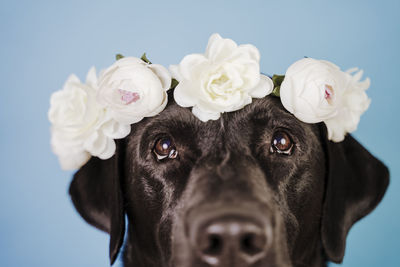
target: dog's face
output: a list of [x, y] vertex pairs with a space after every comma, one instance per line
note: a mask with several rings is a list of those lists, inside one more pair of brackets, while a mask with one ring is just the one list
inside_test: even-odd
[[70, 192], [76, 208], [88, 222], [110, 234], [110, 257], [113, 262], [122, 244], [125, 231], [125, 213], [128, 218], [128, 236], [125, 247], [124, 258], [125, 266], [164, 266], [169, 267], [232, 266], [323, 266], [327, 260], [339, 262], [343, 259], [347, 232], [356, 221], [371, 211], [382, 198], [388, 184], [388, 172], [385, 166], [370, 154], [349, 135], [341, 144], [327, 141], [325, 125], [303, 123], [287, 112], [276, 97], [268, 97], [254, 101], [240, 111], [224, 114], [218, 121], [201, 122], [187, 109], [179, 107], [171, 100], [167, 108], [156, 117], [146, 119], [133, 126], [131, 135], [119, 141], [116, 156], [105, 161], [93, 158], [77, 172], [71, 185]]

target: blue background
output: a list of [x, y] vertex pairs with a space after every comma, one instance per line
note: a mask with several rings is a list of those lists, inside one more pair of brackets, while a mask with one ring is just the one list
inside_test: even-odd
[[63, 172], [49, 147], [49, 125], [47, 113], [51, 93], [61, 88], [68, 75], [73, 72], [83, 79], [92, 64], [99, 69], [112, 65], [116, 52], [137, 57], [146, 52], [152, 61], [166, 66], [178, 63], [185, 54], [204, 51], [209, 36], [216, 32], [239, 43], [253, 43], [261, 52], [261, 68], [263, 72], [283, 74], [289, 65], [304, 56], [330, 60], [345, 69], [355, 66], [363, 68], [372, 81], [368, 94], [372, 99], [371, 107], [363, 116], [355, 137], [390, 167], [391, 183], [383, 202], [372, 214], [355, 225], [348, 237], [347, 248], [343, 266], [398, 266], [400, 230], [399, 214], [400, 192], [399, 136], [400, 92], [399, 80], [400, 44], [400, 0], [364, 1], [326, 0], [304, 1], [232, 1], [205, 0], [199, 1], [148, 1], [140, 3], [133, 1], [2, 1], [0, 5], [0, 136], [0, 265], [6, 267], [43, 266], [108, 266], [108, 236], [85, 223], [74, 210], [67, 194], [72, 172]]

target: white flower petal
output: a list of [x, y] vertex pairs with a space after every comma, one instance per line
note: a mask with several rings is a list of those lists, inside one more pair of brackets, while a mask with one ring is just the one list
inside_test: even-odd
[[128, 66], [128, 67], [131, 66], [140, 65], [144, 66], [149, 65], [142, 60], [142, 59], [134, 57], [125, 57], [118, 60], [111, 66], [106, 71], [106, 72], [111, 68], [117, 67], [120, 68]]
[[262, 98], [269, 94], [273, 91], [274, 85], [272, 79], [266, 76], [261, 74], [260, 77], [260, 81], [258, 85], [252, 89], [251, 90], [249, 93], [249, 95], [255, 98]]
[[104, 135], [98, 133], [105, 122], [105, 110], [96, 102], [96, 94], [97, 86], [95, 70], [92, 67], [87, 76], [87, 84], [82, 84], [74, 74], [70, 76], [64, 86], [63, 89], [53, 94], [50, 102], [49, 119], [52, 124], [51, 129], [51, 143], [53, 152], [58, 156], [62, 168], [66, 169], [78, 168], [87, 162], [91, 155], [98, 154], [102, 147], [102, 142], [100, 142], [105, 140], [97, 137]]
[[165, 108], [168, 102], [168, 96], [166, 92], [164, 92], [164, 96], [163, 100], [161, 104], [155, 107], [155, 109], [154, 109], [147, 114], [146, 117], [150, 117], [155, 116], [162, 112]]
[[287, 110], [291, 113], [294, 113], [294, 108], [296, 95], [293, 89], [294, 87], [292, 80], [290, 76], [285, 76], [285, 77], [281, 84], [280, 89], [280, 98], [282, 103], [286, 110]]
[[167, 99], [166, 92], [171, 86], [171, 76], [167, 69], [158, 64], [146, 64], [140, 59], [130, 57], [121, 59], [116, 62], [106, 70], [100, 79], [100, 88], [97, 96], [98, 102], [108, 109], [113, 119], [123, 124], [130, 124], [138, 122], [145, 117], [155, 116], [165, 108]]
[[107, 139], [107, 142], [105, 148], [98, 156], [99, 158], [104, 160], [107, 159], [111, 158], [115, 153], [116, 149], [116, 145], [114, 140], [112, 139]]
[[262, 78], [263, 82], [260, 82], [259, 62], [259, 51], [253, 45], [243, 45], [239, 46], [233, 41], [229, 39], [223, 39], [217, 33], [210, 37], [206, 51], [204, 55], [196, 54], [185, 56], [179, 65], [172, 65], [170, 68], [172, 75], [178, 79], [179, 83], [174, 92], [174, 97], [177, 104], [184, 107], [189, 107], [193, 106], [192, 112], [203, 121], [219, 119], [220, 113], [234, 111], [242, 108], [253, 100], [250, 96], [262, 97], [271, 92], [273, 88], [272, 81]]
[[95, 67], [91, 67], [86, 77], [86, 84], [87, 84], [92, 87], [97, 89], [97, 78], [96, 71]]
[[175, 102], [179, 105], [183, 107], [187, 107], [194, 106], [196, 103], [196, 93], [193, 87], [191, 87], [191, 84], [187, 85], [188, 81], [182, 80], [177, 86], [174, 90], [174, 96]]
[[200, 66], [202, 64], [207, 62], [207, 60], [203, 55], [199, 54], [192, 54], [184, 57], [179, 65], [179, 70], [180, 76], [184, 79], [191, 79], [194, 72], [196, 72], [196, 68]]
[[339, 120], [327, 120], [324, 122], [327, 128], [328, 132], [328, 140], [330, 140], [334, 142], [340, 142], [344, 140], [346, 133], [346, 131], [343, 126], [340, 122]]
[[368, 78], [364, 79], [366, 80], [357, 83], [357, 87], [361, 90], [365, 90], [364, 91], [368, 89], [370, 86], [370, 79]]
[[69, 90], [67, 89], [71, 87], [70, 85], [71, 83], [80, 84], [80, 80], [75, 74], [71, 74], [67, 79], [67, 80], [64, 85], [63, 88], [65, 90]]
[[139, 117], [140, 116], [135, 116], [124, 113], [123, 113], [116, 111], [110, 110], [110, 115], [117, 121], [122, 124], [133, 124], [139, 122], [144, 118], [143, 116]]
[[196, 106], [194, 106], [192, 110], [192, 112], [195, 116], [201, 120], [201, 121], [206, 122], [209, 120], [215, 120], [219, 119], [220, 115], [220, 113], [212, 113], [203, 111]]
[[289, 67], [280, 88], [280, 95], [283, 106], [300, 120], [307, 123], [315, 123], [323, 121], [326, 125], [328, 130], [328, 139], [338, 143], [343, 140], [346, 134], [355, 130], [360, 120], [360, 116], [368, 108], [370, 101], [364, 91], [369, 87], [369, 79], [359, 82], [363, 73], [356, 68], [351, 69], [346, 72], [341, 71], [338, 66], [330, 62], [322, 60], [317, 60], [308, 58], [299, 60]]
[[183, 79], [180, 73], [179, 69], [179, 65], [171, 65], [169, 66], [169, 70], [170, 72], [172, 77], [176, 79], [178, 81], [184, 80]]
[[164, 66], [157, 64], [153, 64], [149, 65], [149, 67], [157, 76], [160, 79], [162, 86], [163, 89], [166, 90], [170, 89], [172, 80], [171, 76], [169, 72]]
[[243, 54], [247, 55], [253, 60], [257, 62], [261, 61], [260, 60], [260, 53], [258, 49], [254, 46], [250, 44], [243, 44], [245, 45], [240, 45], [238, 50]]
[[73, 170], [78, 169], [84, 165], [90, 159], [91, 155], [85, 151], [82, 150], [80, 153], [68, 154], [64, 154], [60, 155], [58, 159], [62, 169], [65, 170]]
[[359, 68], [358, 67], [354, 67], [349, 69], [346, 71], [346, 73], [351, 74], [359, 70]]
[[224, 39], [219, 36], [214, 34], [210, 37], [208, 45], [205, 53], [205, 57], [209, 59], [213, 62], [218, 62], [223, 61], [228, 58], [230, 57], [237, 47], [237, 45], [233, 40], [229, 39]]
[[353, 77], [353, 80], [356, 82], [358, 82], [361, 78], [363, 74], [363, 70], [358, 71]]
[[130, 124], [123, 124], [116, 121], [112, 119], [109, 120], [109, 121], [102, 126], [102, 128], [101, 128], [105, 136], [106, 136], [113, 139], [120, 139], [125, 137], [130, 133], [131, 129], [131, 128]]
[[[94, 67], [88, 72], [86, 84], [82, 84], [74, 74], [70, 76], [62, 89], [52, 95], [48, 117], [52, 124], [51, 131], [51, 144], [53, 152], [58, 155], [61, 166], [65, 169], [74, 169], [79, 168], [88, 161], [91, 155], [104, 159], [110, 158], [115, 152], [115, 143], [114, 139], [123, 138], [129, 134], [131, 129], [130, 124], [137, 122], [147, 116], [155, 116], [164, 109], [168, 101], [166, 90], [170, 87], [171, 78], [167, 69], [155, 64], [152, 68], [141, 60], [133, 58], [129, 58], [112, 66], [100, 76], [102, 90], [98, 90], [97, 78]], [[120, 93], [114, 89], [120, 86], [138, 93], [138, 97], [132, 105], [128, 105], [122, 102]], [[102, 104], [96, 101], [96, 92]]]
[[[218, 33], [216, 33], [212, 34], [209, 38], [208, 43], [207, 45], [206, 50], [207, 51], [211, 50], [211, 46], [219, 41], [223, 39]], [[208, 54], [206, 54], [206, 57], [208, 57]]]
[[107, 137], [103, 135], [103, 134], [96, 131], [95, 131], [87, 138], [83, 144], [84, 149], [94, 156], [98, 156], [105, 148], [107, 144]]

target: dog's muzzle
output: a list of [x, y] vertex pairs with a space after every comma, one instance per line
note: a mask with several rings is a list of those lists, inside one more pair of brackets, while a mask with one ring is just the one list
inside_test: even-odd
[[187, 218], [187, 233], [194, 255], [207, 266], [216, 266], [220, 267], [231, 266], [250, 267], [267, 256], [270, 247], [272, 243], [273, 235], [272, 227], [269, 219], [256, 210], [242, 207], [235, 207], [226, 205], [221, 207], [212, 207], [197, 209], [191, 212]]

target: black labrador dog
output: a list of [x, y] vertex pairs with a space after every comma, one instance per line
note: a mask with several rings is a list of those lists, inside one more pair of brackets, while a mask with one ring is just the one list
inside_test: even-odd
[[223, 114], [218, 121], [202, 122], [192, 115], [191, 110], [175, 105], [172, 95], [166, 109], [158, 115], [133, 125], [131, 134], [123, 140], [117, 140], [117, 153], [109, 160], [92, 159], [76, 173], [70, 187], [70, 194], [75, 207], [87, 222], [110, 234], [110, 259], [113, 264], [125, 238], [125, 214], [128, 219], [127, 236], [124, 247], [123, 261], [125, 267], [191, 267], [214, 266], [222, 267], [313, 266], [326, 266], [328, 261], [341, 262], [344, 256], [346, 236], [352, 225], [373, 210], [383, 197], [389, 182], [388, 169], [349, 134], [341, 144], [327, 141], [326, 128], [323, 124], [308, 124], [301, 122], [283, 108], [278, 98], [271, 96], [256, 100], [241, 110]]

